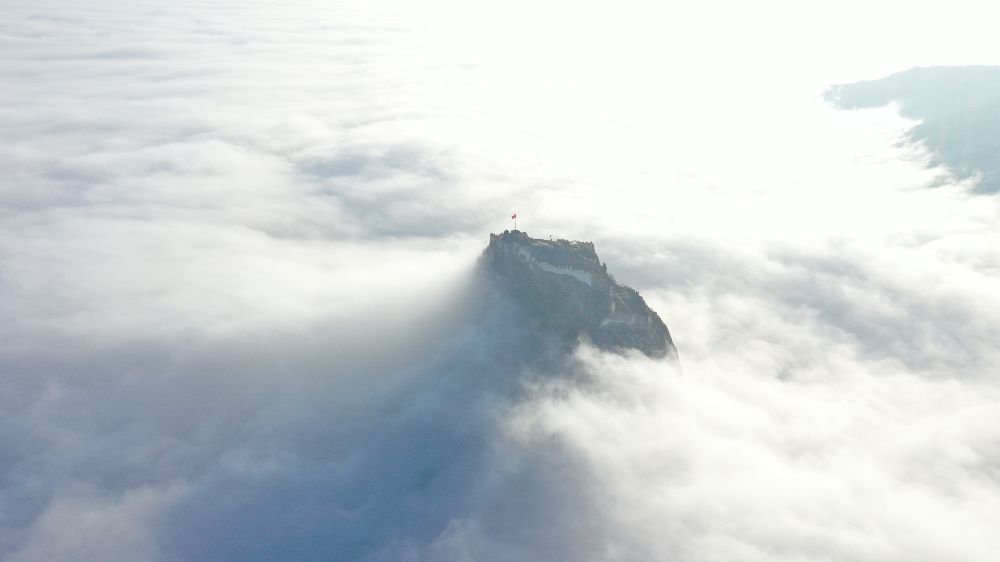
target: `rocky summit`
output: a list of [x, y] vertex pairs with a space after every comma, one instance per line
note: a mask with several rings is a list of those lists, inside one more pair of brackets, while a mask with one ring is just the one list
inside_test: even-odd
[[592, 242], [535, 239], [520, 231], [514, 230], [491, 235], [489, 244], [481, 258], [481, 265], [490, 285], [498, 294], [513, 301], [524, 319], [542, 332], [556, 335], [565, 341], [588, 340], [599, 348], [611, 351], [638, 350], [651, 357], [678, 357], [667, 326], [635, 290], [618, 283], [600, 260]]

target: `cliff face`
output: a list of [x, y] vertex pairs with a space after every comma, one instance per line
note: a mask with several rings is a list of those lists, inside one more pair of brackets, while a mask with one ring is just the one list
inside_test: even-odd
[[526, 233], [516, 230], [491, 235], [490, 243], [482, 255], [481, 263], [489, 285], [499, 294], [510, 298], [519, 308], [523, 318], [544, 333], [554, 334], [569, 342], [584, 337], [600, 348], [612, 351], [636, 349], [652, 357], [677, 356], [669, 331], [656, 312], [649, 308], [637, 291], [616, 282], [598, 258], [593, 243], [562, 240], [555, 241], [530, 238]]

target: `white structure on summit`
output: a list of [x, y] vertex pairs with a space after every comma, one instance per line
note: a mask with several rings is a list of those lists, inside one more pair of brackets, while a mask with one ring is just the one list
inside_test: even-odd
[[580, 281], [588, 286], [592, 286], [592, 278], [589, 273], [574, 268], [552, 265], [536, 258], [524, 247], [518, 247], [518, 253], [525, 258], [528, 263], [536, 266], [542, 270], [551, 273], [564, 275], [568, 275]]

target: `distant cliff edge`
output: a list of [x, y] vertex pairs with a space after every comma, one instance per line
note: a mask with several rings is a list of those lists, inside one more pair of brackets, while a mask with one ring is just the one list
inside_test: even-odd
[[942, 67], [918, 67], [876, 80], [834, 85], [825, 92], [825, 99], [838, 108], [847, 110], [877, 107], [894, 103], [902, 116], [920, 121], [906, 133], [906, 140], [912, 144], [926, 147], [932, 156], [931, 166], [944, 166], [959, 180], [974, 178], [977, 192], [987, 194], [1000, 193], [1000, 79], [1000, 66], [946, 66]]

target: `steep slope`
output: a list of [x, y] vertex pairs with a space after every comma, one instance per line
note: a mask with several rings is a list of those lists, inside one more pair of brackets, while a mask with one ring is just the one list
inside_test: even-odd
[[656, 312], [649, 308], [637, 291], [617, 283], [600, 261], [592, 242], [533, 239], [523, 232], [516, 230], [491, 235], [490, 243], [481, 257], [481, 264], [491, 289], [508, 298], [518, 307], [521, 317], [542, 333], [554, 335], [565, 341], [575, 341], [583, 336], [600, 348], [613, 351], [636, 349], [652, 357], [677, 356], [669, 331]]

